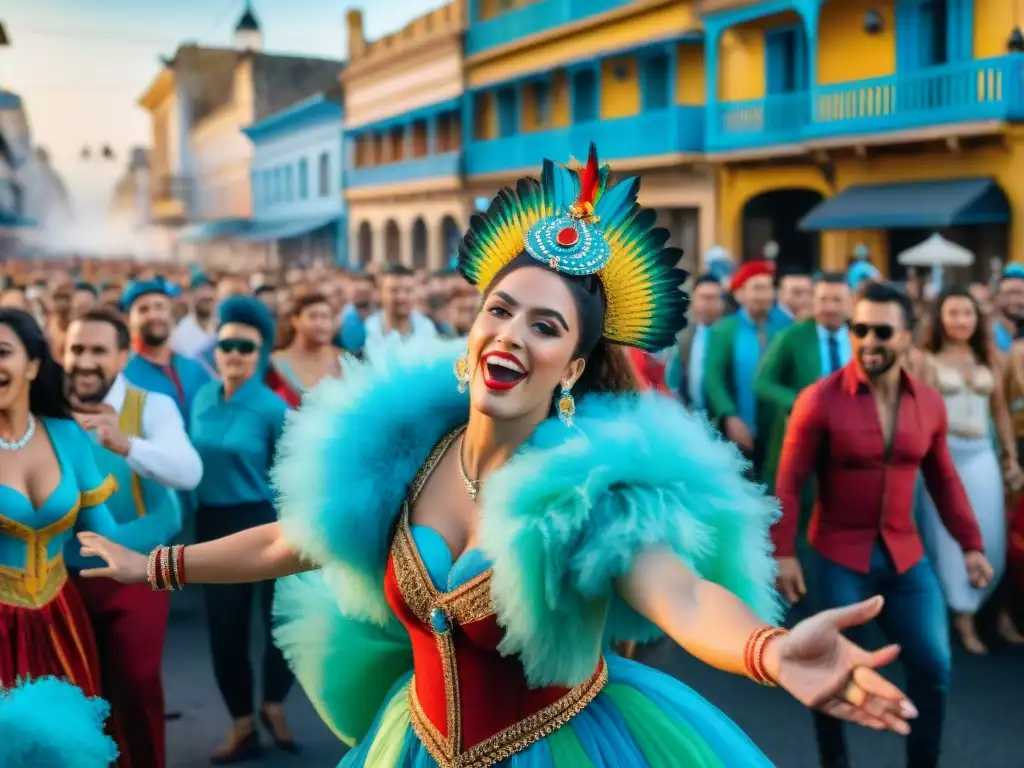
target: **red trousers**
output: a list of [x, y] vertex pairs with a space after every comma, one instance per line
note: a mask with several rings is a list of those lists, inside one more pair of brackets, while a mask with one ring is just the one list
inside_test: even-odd
[[147, 584], [123, 585], [108, 579], [76, 579], [75, 583], [92, 621], [99, 654], [103, 691], [112, 708], [112, 715], [121, 753], [129, 764], [137, 768], [164, 768], [166, 760], [164, 696], [161, 669], [166, 630], [170, 606], [170, 593], [153, 591]]

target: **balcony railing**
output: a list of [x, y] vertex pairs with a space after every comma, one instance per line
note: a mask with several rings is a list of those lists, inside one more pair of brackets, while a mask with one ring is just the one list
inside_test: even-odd
[[709, 151], [727, 151], [875, 133], [917, 130], [937, 125], [979, 121], [1024, 119], [1024, 56], [1009, 55], [990, 59], [965, 61], [912, 72], [817, 87], [808, 92], [780, 94], [753, 101], [719, 103], [710, 119], [707, 145]]
[[466, 36], [466, 54], [471, 55], [570, 23], [629, 5], [635, 0], [532, 0], [522, 0], [522, 6], [482, 21], [471, 21]]
[[463, 153], [459, 150], [412, 159], [348, 169], [346, 173], [346, 183], [349, 188], [400, 184], [413, 181], [421, 181], [433, 178], [456, 176], [462, 174], [462, 161]]
[[704, 108], [696, 106], [679, 106], [644, 112], [635, 116], [575, 124], [564, 128], [520, 134], [510, 137], [472, 142], [467, 148], [466, 171], [470, 175], [529, 169], [538, 170], [542, 159], [549, 158], [562, 162], [571, 155], [584, 160], [590, 142], [595, 142], [603, 158], [613, 159], [697, 152], [703, 152]]

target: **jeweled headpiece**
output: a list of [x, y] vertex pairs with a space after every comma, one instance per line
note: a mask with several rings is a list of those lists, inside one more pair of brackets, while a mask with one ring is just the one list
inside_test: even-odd
[[484, 214], [475, 214], [458, 251], [458, 267], [464, 276], [484, 292], [502, 269], [524, 251], [556, 272], [575, 276], [598, 275], [607, 301], [602, 337], [611, 342], [655, 352], [674, 343], [676, 334], [685, 327], [689, 296], [680, 289], [688, 274], [676, 266], [683, 254], [679, 248], [664, 247], [670, 235], [667, 230], [655, 227], [656, 212], [643, 208], [637, 202], [640, 180], [636, 176], [609, 187], [610, 166], [599, 166], [596, 149], [592, 143], [585, 166], [567, 167], [545, 159], [540, 183], [534, 178], [519, 179], [515, 190], [503, 188]]

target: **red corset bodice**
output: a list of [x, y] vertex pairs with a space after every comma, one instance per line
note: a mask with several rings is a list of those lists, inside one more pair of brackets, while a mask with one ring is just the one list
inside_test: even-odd
[[504, 633], [498, 623], [490, 595], [491, 570], [446, 593], [436, 589], [419, 554], [409, 526], [409, 504], [403, 506], [386, 571], [385, 592], [389, 604], [411, 636], [415, 673], [408, 692], [411, 722], [419, 738], [442, 768], [486, 767], [514, 755], [569, 721], [599, 693], [608, 676], [603, 659], [592, 678], [575, 688], [555, 687], [529, 688], [519, 659], [500, 655], [497, 649]]

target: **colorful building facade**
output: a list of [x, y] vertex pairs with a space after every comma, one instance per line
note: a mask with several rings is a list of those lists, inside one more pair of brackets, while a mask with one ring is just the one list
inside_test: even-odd
[[348, 13], [348, 63], [343, 75], [346, 154], [345, 196], [348, 207], [350, 256], [355, 265], [394, 262], [418, 268], [437, 269], [446, 266], [468, 221], [471, 206], [463, 178], [464, 157], [462, 127], [464, 1], [457, 0], [416, 19], [397, 32], [374, 41], [366, 41], [361, 10]]
[[779, 259], [807, 269], [844, 267], [857, 244], [864, 243], [882, 272], [899, 279], [903, 271], [894, 256], [938, 232], [974, 252], [979, 278], [993, 260], [1024, 260], [1024, 125], [1024, 59], [1019, 28], [1024, 9], [1018, 2], [979, 0], [708, 0], [702, 4], [706, 52], [706, 152], [718, 170], [719, 242], [738, 255], [757, 255], [768, 241], [779, 244]]
[[234, 268], [259, 263], [265, 256], [266, 248], [245, 238], [252, 216], [251, 166], [254, 147], [242, 130], [303, 99], [336, 85], [341, 61], [265, 53], [259, 23], [248, 3], [235, 31], [235, 46], [229, 49], [184, 44], [165, 65], [139, 101], [151, 115], [153, 130], [151, 153], [151, 220], [166, 229], [170, 252], [179, 257], [221, 267]]
[[695, 268], [697, 255], [710, 249], [716, 241], [717, 202], [714, 169], [705, 159], [705, 86], [702, 23], [693, 2], [662, 0], [470, 0], [466, 41], [466, 95], [463, 108], [467, 184], [473, 197], [485, 197], [524, 174], [536, 174], [541, 157], [564, 160], [584, 157], [591, 140], [620, 176], [636, 172], [644, 174], [641, 202], [657, 210], [660, 224], [670, 231], [671, 243], [685, 250], [684, 265]]
[[253, 146], [252, 171], [252, 223], [243, 236], [249, 242], [263, 244], [267, 250], [269, 264], [282, 267], [324, 265], [345, 265], [347, 261], [347, 225], [344, 213], [342, 107], [340, 89], [334, 88], [325, 93], [316, 95], [243, 129]]

